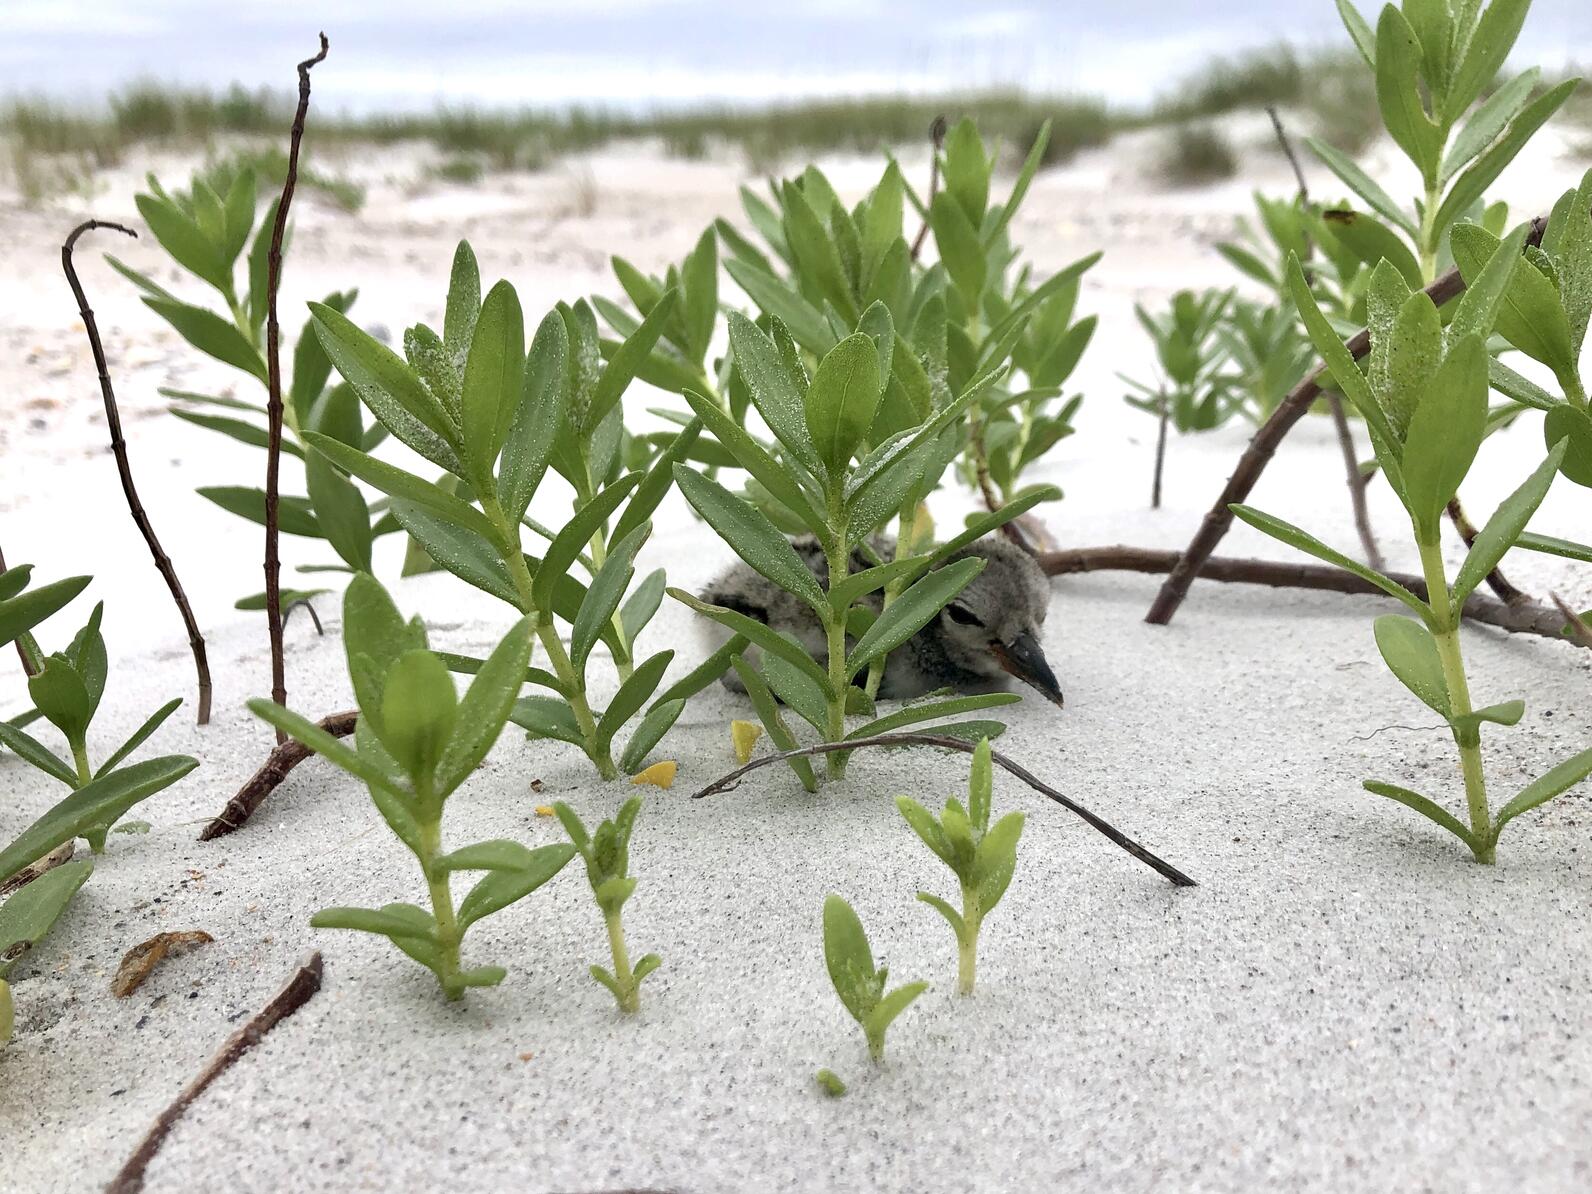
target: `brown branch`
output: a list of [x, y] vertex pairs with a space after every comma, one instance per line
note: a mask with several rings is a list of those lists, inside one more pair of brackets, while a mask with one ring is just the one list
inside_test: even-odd
[[1347, 485], [1349, 489], [1354, 520], [1367, 563], [1376, 571], [1385, 571], [1385, 562], [1379, 548], [1370, 520], [1366, 496], [1368, 477], [1361, 469], [1351, 428], [1344, 409], [1342, 395], [1330, 390], [1325, 396], [1334, 423], [1344, 462]]
[[928, 214], [939, 187], [939, 155], [942, 149], [947, 129], [947, 121], [945, 115], [937, 115], [930, 125], [931, 146], [931, 173], [923, 223], [911, 246], [910, 257], [915, 263], [918, 259], [930, 228]]
[[1293, 170], [1297, 185], [1297, 195], [1300, 202], [1308, 204], [1309, 199], [1308, 186], [1300, 162], [1274, 105], [1267, 105], [1266, 110], [1274, 129], [1277, 139]]
[[[791, 759], [871, 747], [930, 746], [972, 754], [977, 744], [958, 737], [924, 733], [888, 733], [873, 736], [805, 747], [760, 757], [725, 775], [693, 794], [694, 800], [735, 788], [745, 775], [764, 766]], [[1132, 840], [1104, 820], [1040, 780], [1027, 770], [999, 752], [991, 750], [992, 762], [1035, 790], [1074, 813], [1116, 845], [1153, 869], [1178, 887], [1197, 886], [1194, 880]]]
[[[1487, 584], [1500, 599], [1509, 604], [1514, 605], [1532, 600], [1527, 594], [1508, 581], [1499, 568], [1495, 566], [1486, 577]], [[1447, 504], [1446, 513], [1468, 549], [1472, 547], [1479, 534], [1478, 528], [1471, 524], [1457, 494]]]
[[276, 1026], [292, 1015], [320, 990], [323, 974], [321, 954], [315, 951], [301, 966], [277, 995], [243, 1027], [231, 1036], [217, 1053], [161, 1114], [130, 1157], [106, 1188], [106, 1194], [135, 1194], [143, 1188], [147, 1168], [177, 1122], [196, 1099], [219, 1077], [235, 1064]]
[[[298, 64], [299, 98], [291, 130], [287, 168], [268, 253], [267, 302], [268, 429], [265, 511], [265, 562], [266, 606], [272, 665], [272, 700], [286, 707], [284, 620], [280, 604], [279, 514], [279, 480], [283, 417], [283, 404], [277, 302], [282, 260], [282, 246], [291, 202], [296, 188], [300, 148], [310, 99], [310, 69], [325, 58], [329, 48], [325, 33], [319, 35], [320, 49], [315, 56]], [[286, 742], [286, 733], [278, 728], [276, 737], [279, 744]]]
[[[1156, 596], [1144, 620], [1153, 624], [1169, 625], [1192, 584], [1229, 529], [1233, 518], [1230, 506], [1245, 501], [1283, 439], [1322, 392], [1322, 380], [1328, 376], [1325, 366], [1321, 364], [1296, 386], [1257, 431], [1230, 478]], [[1450, 269], [1425, 288], [1425, 292], [1439, 308], [1464, 291], [1465, 283], [1457, 269]], [[1344, 343], [1352, 358], [1358, 360], [1370, 350], [1369, 331], [1363, 328]], [[1547, 226], [1544, 218], [1536, 217], [1526, 240], [1527, 245], [1538, 245]]]
[[[231, 833], [240, 828], [266, 799], [291, 773], [301, 763], [313, 756], [315, 751], [290, 738], [276, 747], [262, 766], [239, 790], [218, 815], [209, 822], [200, 834], [199, 841], [208, 841]], [[353, 733], [358, 715], [357, 711], [351, 710], [328, 715], [317, 723], [319, 728], [336, 737], [345, 737]]]
[[95, 319], [74, 266], [72, 254], [75, 244], [82, 235], [94, 229], [108, 229], [136, 237], [136, 232], [119, 224], [91, 219], [81, 224], [72, 231], [61, 248], [62, 267], [78, 305], [96, 367], [111, 440], [111, 448], [130, 513], [147, 545], [156, 566], [166, 584], [186, 628], [197, 674], [198, 700], [197, 723], [205, 726], [210, 720], [212, 688], [205, 643], [182, 585], [171, 561], [161, 546], [136, 490], [106, 357]]
[[1152, 490], [1151, 509], [1159, 509], [1161, 505], [1162, 491], [1162, 481], [1171, 405], [1169, 396], [1163, 392], [1160, 396], [1160, 415], [1158, 423]]
[[[1200, 575], [1208, 580], [1351, 594], [1387, 595], [1382, 590], [1352, 573], [1326, 565], [1208, 556]], [[1049, 577], [1080, 572], [1115, 570], [1159, 574], [1173, 570], [1182, 558], [1181, 552], [1117, 545], [1042, 553], [1037, 560]], [[1560, 639], [1566, 623], [1554, 609], [1529, 600], [1511, 605], [1472, 593], [1462, 612], [1469, 620], [1511, 632]], [[1423, 578], [1411, 574], [1389, 573], [1390, 578], [1424, 600], [1427, 592]]]

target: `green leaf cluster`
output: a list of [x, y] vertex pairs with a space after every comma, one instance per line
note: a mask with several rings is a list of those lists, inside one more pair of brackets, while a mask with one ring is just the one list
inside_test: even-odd
[[643, 805], [640, 795], [626, 801], [612, 820], [604, 820], [593, 833], [588, 831], [576, 812], [563, 802], [554, 803], [554, 811], [586, 865], [587, 877], [607, 928], [614, 969], [591, 965], [590, 974], [614, 996], [622, 1013], [639, 1011], [639, 988], [641, 981], [662, 963], [657, 953], [645, 955], [631, 968], [622, 927], [622, 909], [633, 893], [637, 882], [629, 873], [629, 844], [634, 822]]
[[[481, 666], [461, 698], [443, 658], [428, 649], [426, 629], [418, 618], [405, 621], [385, 589], [368, 574], [358, 574], [344, 594], [343, 629], [348, 668], [360, 712], [352, 747], [298, 714], [264, 699], [249, 702], [250, 711], [364, 782], [382, 818], [418, 861], [430, 895], [430, 911], [412, 903], [390, 903], [378, 909], [334, 906], [314, 915], [315, 927], [351, 929], [385, 936], [401, 951], [433, 972], [448, 999], [459, 999], [468, 988], [497, 985], [507, 973], [501, 966], [461, 966], [460, 949], [465, 932], [476, 922], [520, 900], [554, 877], [576, 852], [569, 844], [533, 849], [503, 838], [445, 851], [441, 824], [447, 800], [479, 766], [503, 730], [525, 677], [531, 645], [529, 617], [515, 625]], [[455, 872], [484, 872], [455, 906], [450, 880]]]
[[959, 957], [959, 990], [964, 996], [974, 993], [977, 947], [982, 920], [999, 903], [1011, 880], [1016, 864], [1016, 848], [1026, 819], [1021, 812], [1008, 813], [990, 825], [993, 778], [990, 742], [983, 738], [973, 754], [967, 805], [951, 797], [939, 818], [908, 796], [897, 797], [897, 808], [917, 836], [956, 875], [963, 899], [960, 912], [941, 897], [919, 891], [918, 898], [943, 915], [956, 937]]
[[888, 990], [888, 967], [877, 966], [863, 926], [850, 904], [841, 896], [831, 893], [826, 897], [823, 910], [823, 943], [827, 969], [834, 987], [844, 1007], [863, 1029], [870, 1055], [877, 1064], [883, 1060], [886, 1032], [895, 1018], [929, 987], [926, 982], [913, 982]]

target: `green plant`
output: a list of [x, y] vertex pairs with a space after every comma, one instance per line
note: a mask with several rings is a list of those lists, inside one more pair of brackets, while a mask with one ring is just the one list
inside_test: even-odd
[[[1413, 213], [1404, 210], [1344, 153], [1315, 137], [1307, 142], [1320, 160], [1384, 222], [1377, 237], [1383, 242], [1410, 239], [1420, 279], [1433, 279], [1449, 230], [1462, 219], [1472, 219], [1486, 191], [1535, 132], [1565, 102], [1580, 81], [1572, 78], [1541, 90], [1539, 69], [1530, 68], [1494, 88], [1493, 83], [1518, 37], [1531, 0], [1492, 0], [1484, 9], [1481, 0], [1404, 0], [1403, 6], [1384, 5], [1374, 30], [1349, 0], [1338, 0], [1338, 10], [1358, 52], [1374, 75], [1380, 116], [1390, 136], [1419, 172], [1423, 189]], [[1371, 265], [1388, 251], [1366, 261]]]
[[[477, 922], [528, 895], [553, 877], [574, 855], [575, 847], [559, 844], [533, 849], [503, 838], [444, 851], [442, 821], [447, 800], [472, 775], [500, 735], [525, 677], [531, 646], [529, 618], [521, 619], [486, 660], [461, 700], [443, 658], [428, 649], [425, 627], [418, 618], [405, 622], [385, 589], [368, 574], [358, 574], [345, 591], [343, 632], [349, 671], [360, 712], [352, 747], [302, 717], [267, 700], [251, 700], [249, 710], [364, 782], [382, 818], [418, 861], [428, 889], [431, 911], [409, 903], [391, 903], [379, 909], [334, 907], [315, 914], [314, 927], [351, 929], [386, 936], [398, 949], [433, 972], [448, 999], [459, 999], [468, 988], [497, 985], [507, 973], [498, 965], [461, 969], [460, 948], [465, 932]], [[455, 872], [486, 872], [456, 906], [450, 884]]]
[[590, 975], [613, 994], [622, 1013], [633, 1013], [639, 1010], [639, 983], [662, 963], [657, 954], [646, 954], [631, 968], [621, 921], [622, 907], [635, 890], [636, 880], [628, 875], [628, 846], [634, 822], [643, 804], [640, 795], [626, 801], [612, 820], [604, 820], [594, 834], [589, 834], [578, 815], [563, 801], [552, 807], [586, 865], [588, 879], [605, 922], [614, 967], [611, 972], [598, 964], [590, 967]]
[[886, 1031], [897, 1016], [928, 988], [927, 982], [913, 982], [887, 991], [888, 967], [877, 967], [863, 926], [849, 903], [837, 894], [826, 895], [823, 912], [823, 935], [826, 966], [835, 989], [844, 1007], [863, 1029], [870, 1055], [876, 1064], [883, 1061]]
[[[222, 298], [226, 314], [185, 302], [148, 277], [108, 255], [107, 260], [142, 291], [144, 302], [195, 348], [268, 387], [263, 337], [267, 313], [267, 264], [276, 200], [256, 229], [256, 176], [252, 166], [229, 166], [195, 177], [188, 192], [168, 193], [151, 174], [149, 192], [136, 196], [141, 215], [161, 246], [183, 270], [212, 287]], [[375, 448], [387, 434], [383, 427], [365, 427], [353, 386], [327, 384], [332, 366], [308, 323], [296, 342], [283, 412], [283, 454], [303, 462], [306, 495], [283, 494], [278, 501], [282, 533], [327, 541], [340, 558], [340, 564], [305, 566], [302, 571], [369, 571], [376, 537], [398, 530], [398, 523], [375, 507], [306, 438], [311, 432], [363, 451]], [[263, 450], [268, 442], [265, 404], [227, 396], [164, 389], [178, 418]], [[197, 492], [229, 512], [263, 526], [266, 509], [265, 492], [259, 487], [229, 485], [202, 488]], [[324, 305], [345, 313], [358, 292], [350, 291], [329, 294]], [[235, 274], [246, 245], [246, 289], [240, 295]], [[263, 608], [263, 594], [241, 599], [238, 608]], [[314, 593], [283, 590], [283, 606]], [[224, 195], [211, 182], [227, 186]]]
[[1181, 433], [1207, 431], [1221, 425], [1241, 408], [1242, 398], [1233, 392], [1232, 379], [1225, 371], [1228, 361], [1220, 334], [1221, 322], [1234, 298], [1232, 291], [1207, 290], [1199, 293], [1184, 289], [1176, 293], [1166, 315], [1154, 316], [1141, 304], [1135, 304], [1137, 319], [1151, 338], [1163, 376], [1153, 385], [1119, 374], [1120, 378], [1138, 393], [1124, 396], [1129, 404], [1157, 417], [1158, 427], [1152, 489], [1152, 507], [1160, 507], [1164, 459], [1169, 425]]
[[1211, 124], [1195, 123], [1177, 126], [1165, 131], [1160, 138], [1155, 161], [1155, 169], [1158, 176], [1171, 186], [1180, 187], [1199, 186], [1229, 178], [1237, 173], [1239, 165], [1237, 154], [1226, 134]]
[[66, 863], [46, 871], [17, 890], [0, 908], [0, 1047], [10, 1041], [13, 1025], [12, 997], [8, 983], [9, 974], [18, 961], [46, 935], [92, 872], [94, 864], [86, 860]]
[[1479, 534], [1452, 583], [1446, 574], [1439, 539], [1442, 514], [1469, 470], [1487, 430], [1489, 366], [1484, 340], [1504, 314], [1527, 229], [1522, 225], [1497, 246], [1456, 307], [1446, 329], [1438, 309], [1423, 291], [1413, 291], [1396, 266], [1385, 261], [1373, 272], [1368, 296], [1373, 334], [1368, 374], [1363, 374], [1318, 307], [1297, 260], [1290, 265], [1288, 284], [1308, 331], [1337, 384], [1365, 419], [1381, 470], [1408, 513], [1428, 592], [1425, 601], [1387, 576], [1347, 558], [1295, 526], [1245, 506], [1233, 506], [1235, 514], [1258, 529], [1313, 556], [1351, 571], [1407, 605], [1418, 617], [1385, 616], [1376, 620], [1376, 644], [1397, 679], [1448, 723], [1459, 755], [1469, 821], [1464, 823], [1431, 798], [1394, 784], [1366, 780], [1367, 790], [1406, 805], [1460, 837], [1480, 863], [1493, 863], [1499, 834], [1510, 821], [1592, 774], [1592, 749], [1584, 751], [1527, 785], [1493, 814], [1488, 804], [1480, 742], [1484, 724], [1514, 726], [1525, 712], [1520, 699], [1474, 709], [1461, 651], [1460, 614], [1468, 597], [1516, 542], [1545, 495], [1570, 446], [1563, 441], [1500, 507]]
[[[1511, 275], [1495, 329], [1510, 345], [1551, 369], [1560, 391], [1557, 396], [1539, 387], [1500, 361], [1491, 362], [1491, 385], [1522, 406], [1545, 411], [1544, 431], [1549, 446], [1562, 442], [1567, 444], [1561, 471], [1571, 482], [1592, 487], [1592, 420], [1580, 363], [1592, 309], [1592, 171], [1586, 172], [1578, 188], [1567, 190], [1554, 205], [1539, 247], [1528, 246]], [[1462, 224], [1453, 230], [1452, 245], [1457, 265], [1468, 282], [1479, 277], [1498, 248], [1499, 238], [1485, 228]]]
[[[820, 582], [762, 508], [683, 464], [675, 465], [676, 482], [685, 498], [747, 564], [812, 608], [824, 630], [827, 667], [816, 662], [804, 646], [738, 611], [710, 605], [676, 588], [669, 594], [762, 649], [762, 678], [743, 662], [739, 670], [773, 740], [785, 749], [791, 737], [765, 686], [833, 743], [846, 737], [846, 712], [872, 712], [871, 696], [854, 681], [934, 618], [983, 567], [982, 559], [969, 558], [936, 568], [954, 550], [1033, 503], [1015, 503], [937, 551], [909, 554], [853, 573], [850, 560], [882, 524], [918, 502], [909, 499], [948, 465], [959, 420], [998, 370], [974, 382], [958, 397], [885, 436], [873, 431], [897, 360], [912, 389], [926, 388], [921, 364], [900, 346], [887, 308], [876, 302], [862, 315], [858, 330], [824, 355], [810, 381], [791, 335], [776, 317], [771, 337], [738, 313], [729, 317], [731, 350], [752, 402], [779, 441], [774, 449], [753, 438], [711, 399], [687, 389], [686, 400], [734, 461], [751, 475], [784, 525], [794, 524], [817, 538], [828, 564], [826, 583]], [[913, 705], [910, 721], [928, 720], [1000, 703], [1009, 693]], [[871, 623], [858, 600], [889, 585], [897, 591]], [[857, 737], [904, 724], [896, 714], [853, 731]], [[844, 776], [845, 753], [829, 755], [829, 776]], [[814, 782], [806, 760], [792, 762], [808, 789]], [[949, 452], [943, 443], [949, 428], [954, 439]]]
[[[564, 740], [582, 749], [604, 779], [619, 774], [612, 755], [615, 736], [656, 693], [674, 653], [668, 649], [637, 662], [634, 641], [659, 607], [665, 581], [658, 569], [631, 592], [635, 557], [650, 533], [650, 517], [670, 488], [673, 464], [695, 440], [699, 427], [685, 428], [646, 470], [626, 470], [634, 442], [623, 427], [621, 398], [669, 317], [676, 298], [668, 294], [604, 365], [594, 313], [587, 304], [562, 305], [543, 319], [527, 352], [522, 312], [513, 286], [499, 281], [482, 300], [475, 254], [462, 242], [454, 261], [442, 336], [421, 324], [408, 330], [402, 359], [328, 304], [310, 305], [320, 340], [338, 370], [393, 437], [445, 472], [435, 483], [312, 430], [306, 441], [339, 468], [389, 494], [393, 516], [437, 564], [521, 612], [546, 650], [553, 670], [530, 669], [526, 680], [555, 694], [526, 696], [517, 703], [511, 718], [535, 736]], [[626, 743], [619, 765], [633, 774], [680, 713], [678, 694], [654, 702]], [[555, 531], [528, 516], [528, 509], [550, 467], [574, 487], [573, 514]], [[593, 711], [588, 698], [588, 664], [599, 641], [610, 647], [622, 684], [606, 711]], [[540, 558], [524, 552], [522, 526], [548, 541]], [[449, 667], [470, 672], [481, 661], [449, 655]], [[567, 649], [554, 618], [571, 626]], [[587, 571], [589, 584], [572, 574], [576, 564]]]
[[43, 656], [30, 629], [63, 606], [87, 584], [88, 578], [75, 578], [27, 591], [31, 567], [20, 566], [0, 574], [0, 645], [18, 639], [29, 668], [28, 690], [37, 712], [63, 735], [71, 757], [69, 762], [14, 722], [0, 722], [0, 741], [28, 764], [71, 789], [71, 795], [53, 807], [0, 852], [0, 883], [63, 843], [81, 835], [98, 854], [112, 825], [132, 807], [176, 782], [198, 765], [196, 759], [174, 755], [121, 766], [183, 702], [176, 698], [151, 715], [137, 731], [95, 768], [89, 758], [88, 736], [108, 678], [107, 653], [100, 629], [103, 607], [98, 605], [65, 650]]
[[958, 980], [960, 994], [971, 995], [974, 991], [978, 938], [984, 917], [997, 905], [1009, 885], [1016, 863], [1016, 848], [1025, 821], [1022, 812], [1010, 812], [990, 826], [993, 773], [988, 739], [979, 742], [972, 760], [967, 807], [950, 797], [939, 819], [906, 795], [897, 798], [897, 808], [917, 836], [955, 873], [961, 889], [962, 907], [959, 913], [946, 900], [927, 892], [918, 892], [918, 899], [937, 910], [953, 929], [958, 945]]

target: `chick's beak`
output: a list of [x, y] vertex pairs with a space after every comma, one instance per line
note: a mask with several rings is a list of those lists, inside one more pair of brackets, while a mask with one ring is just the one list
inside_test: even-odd
[[1035, 636], [1025, 631], [1008, 644], [997, 641], [991, 644], [991, 650], [1000, 667], [1009, 674], [1034, 688], [1060, 708], [1064, 703], [1059, 684]]

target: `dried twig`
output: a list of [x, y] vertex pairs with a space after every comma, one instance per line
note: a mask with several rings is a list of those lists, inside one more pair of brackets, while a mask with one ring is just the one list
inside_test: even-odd
[[1161, 505], [1163, 472], [1171, 407], [1170, 396], [1162, 392], [1161, 397], [1153, 477], [1151, 509], [1159, 509]]
[[931, 173], [923, 223], [911, 247], [910, 256], [913, 261], [918, 260], [930, 228], [928, 213], [938, 190], [939, 182], [939, 155], [942, 150], [947, 129], [947, 121], [945, 115], [937, 115], [930, 125], [931, 146]]
[[1386, 566], [1370, 522], [1366, 493], [1369, 477], [1361, 468], [1351, 428], [1344, 409], [1341, 395], [1334, 391], [1328, 391], [1325, 396], [1336, 430], [1343, 457], [1354, 520], [1367, 563], [1376, 571], [1385, 571]]
[[74, 266], [72, 254], [76, 242], [85, 233], [95, 229], [110, 229], [136, 238], [136, 232], [119, 224], [90, 219], [74, 229], [63, 244], [61, 251], [62, 267], [79, 307], [97, 370], [114, 457], [129, 510], [150, 551], [157, 569], [163, 577], [186, 628], [197, 674], [198, 700], [197, 720], [200, 725], [209, 724], [212, 699], [212, 686], [204, 640], [173, 564], [162, 548], [136, 490], [106, 357], [95, 319]]
[[1298, 198], [1303, 203], [1308, 203], [1309, 198], [1308, 187], [1302, 168], [1291, 141], [1281, 121], [1277, 108], [1273, 105], [1267, 105], [1266, 110], [1271, 121], [1278, 141], [1292, 168], [1296, 180]]
[[293, 612], [300, 608], [305, 609], [313, 625], [317, 635], [324, 637], [324, 629], [319, 615], [309, 598], [302, 598], [289, 604], [283, 614], [283, 621], [284, 629]]
[[[694, 794], [692, 798], [697, 799], [735, 788], [745, 775], [762, 767], [791, 759], [871, 747], [896, 747], [921, 745], [972, 753], [977, 745], [962, 738], [926, 733], [887, 733], [873, 736], [811, 746], [760, 757], [714, 781]], [[1195, 881], [1134, 841], [1098, 816], [1040, 780], [1024, 768], [999, 752], [991, 750], [992, 762], [1035, 790], [1074, 813], [1120, 848], [1158, 872], [1176, 886], [1185, 887], [1197, 886]]]
[[[316, 753], [291, 738], [276, 747], [263, 765], [239, 790], [220, 813], [207, 824], [200, 834], [199, 840], [208, 841], [232, 833], [243, 825], [259, 806], [291, 773], [297, 766]], [[317, 723], [319, 728], [336, 737], [345, 737], [353, 733], [358, 717], [357, 710], [351, 710], [328, 715]]]
[[233, 1034], [204, 1068], [157, 1118], [155, 1123], [106, 1189], [106, 1194], [135, 1194], [143, 1188], [146, 1170], [172, 1129], [188, 1108], [206, 1089], [281, 1022], [292, 1015], [320, 990], [323, 973], [322, 956], [317, 952], [311, 955], [276, 996], [242, 1028]]
[[[268, 252], [267, 303], [268, 431], [265, 513], [265, 562], [266, 604], [272, 664], [272, 699], [278, 704], [286, 707], [285, 660], [283, 637], [284, 619], [280, 604], [279, 514], [279, 480], [283, 417], [283, 404], [277, 302], [281, 271], [282, 247], [290, 206], [296, 186], [300, 148], [310, 99], [310, 69], [325, 58], [329, 48], [325, 33], [319, 34], [320, 48], [315, 56], [298, 64], [299, 98], [291, 130], [287, 169]], [[287, 740], [283, 730], [276, 731], [279, 745]]]
[[[1457, 494], [1448, 503], [1446, 509], [1447, 515], [1468, 549], [1473, 546], [1479, 532], [1466, 514]], [[1531, 598], [1505, 578], [1500, 569], [1496, 566], [1486, 577], [1487, 584], [1500, 599], [1511, 605], [1529, 602]]]
[[[1245, 501], [1282, 440], [1322, 392], [1322, 381], [1329, 376], [1324, 366], [1319, 365], [1296, 386], [1257, 431], [1224, 488], [1158, 593], [1144, 620], [1153, 624], [1169, 624], [1186, 595], [1187, 591], [1225, 535], [1233, 519], [1230, 506]], [[1450, 269], [1425, 288], [1425, 292], [1439, 308], [1464, 291], [1465, 283], [1457, 269]], [[1363, 328], [1344, 344], [1356, 361], [1370, 350], [1369, 332]], [[1546, 219], [1536, 217], [1525, 242], [1530, 246], [1539, 243], [1546, 229]]]
[[[1387, 596], [1381, 590], [1349, 572], [1326, 565], [1208, 556], [1199, 575], [1208, 580], [1343, 593]], [[1173, 571], [1184, 556], [1175, 550], [1158, 550], [1119, 545], [1041, 553], [1037, 561], [1050, 577], [1079, 572], [1115, 570], [1157, 574]], [[1465, 618], [1510, 632], [1560, 639], [1565, 622], [1553, 608], [1531, 601], [1509, 604], [1472, 593], [1463, 610]], [[1423, 578], [1411, 574], [1389, 573], [1390, 578], [1425, 600], [1427, 589]]]

